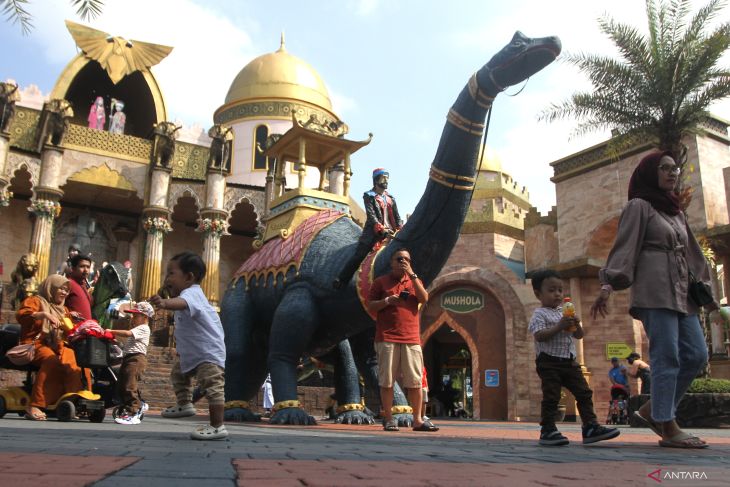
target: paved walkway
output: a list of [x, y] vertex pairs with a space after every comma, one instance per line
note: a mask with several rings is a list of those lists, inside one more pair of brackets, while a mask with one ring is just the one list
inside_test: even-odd
[[200, 442], [189, 440], [189, 433], [205, 416], [172, 420], [149, 414], [141, 425], [120, 426], [108, 419], [97, 425], [82, 420], [64, 424], [56, 421], [32, 422], [11, 414], [0, 420], [0, 486], [43, 487], [95, 485], [100, 487], [209, 486], [401, 486], [580, 486], [730, 486], [730, 430], [694, 430], [712, 445], [706, 450], [659, 449], [656, 438], [649, 430], [624, 427], [619, 438], [589, 446], [581, 446], [578, 426], [563, 424], [560, 429], [572, 440], [567, 447], [539, 447], [536, 440], [539, 427], [533, 423], [439, 421], [439, 433], [419, 433], [404, 429], [398, 432], [384, 432], [380, 426], [348, 426], [323, 423], [316, 427], [274, 426], [266, 424], [227, 424], [231, 436], [225, 441]]

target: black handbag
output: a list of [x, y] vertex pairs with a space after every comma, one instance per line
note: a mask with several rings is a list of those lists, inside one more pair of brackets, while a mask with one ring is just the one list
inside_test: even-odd
[[690, 271], [689, 276], [688, 294], [690, 298], [698, 307], [702, 307], [714, 302], [711, 287], [707, 284], [701, 281], [697, 281], [692, 273]]

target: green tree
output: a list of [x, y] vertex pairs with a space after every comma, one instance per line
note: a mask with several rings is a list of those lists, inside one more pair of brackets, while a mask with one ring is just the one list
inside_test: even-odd
[[592, 54], [567, 54], [566, 61], [575, 65], [588, 77], [593, 86], [593, 91], [576, 93], [561, 103], [552, 105], [540, 114], [541, 120], [576, 119], [580, 122], [574, 133], [578, 135], [597, 130], [611, 129], [631, 136], [618, 139], [619, 148], [636, 141], [655, 140], [659, 149], [671, 151], [680, 167], [686, 163], [686, 147], [681, 143], [684, 136], [697, 133], [701, 122], [708, 114], [707, 109], [710, 104], [730, 95], [730, 70], [717, 66], [730, 45], [730, 23], [724, 22], [707, 35], [709, 25], [725, 6], [725, 0], [712, 0], [689, 18], [691, 11], [691, 0], [646, 0], [648, 37], [632, 26], [620, 23], [605, 15], [598, 20], [600, 30], [610, 38], [617, 48], [620, 55], [618, 59]]
[[[0, 9], [5, 16], [6, 20], [10, 21], [14, 24], [19, 24], [24, 35], [28, 35], [32, 31], [33, 27], [32, 21], [33, 17], [27, 8], [32, 0], [0, 0]], [[104, 0], [69, 0], [72, 6], [77, 7], [77, 15], [87, 21], [95, 18], [101, 14], [104, 3]]]

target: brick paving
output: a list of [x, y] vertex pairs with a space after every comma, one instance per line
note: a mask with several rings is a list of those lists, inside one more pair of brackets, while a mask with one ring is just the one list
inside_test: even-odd
[[[198, 486], [398, 486], [583, 486], [650, 485], [673, 486], [726, 486], [730, 484], [730, 430], [694, 430], [712, 445], [707, 450], [685, 450], [658, 448], [656, 437], [648, 430], [623, 427], [621, 437], [589, 446], [581, 446], [579, 426], [565, 423], [560, 428], [572, 442], [568, 447], [540, 447], [536, 442], [539, 426], [533, 423], [452, 421], [438, 421], [440, 432], [422, 433], [403, 428], [398, 432], [384, 432], [380, 426], [354, 426], [325, 423], [312, 427], [259, 424], [227, 424], [231, 436], [225, 441], [197, 442], [187, 439], [194, 426], [206, 420], [205, 416], [171, 420], [149, 414], [140, 426], [120, 426], [108, 420], [97, 425], [82, 420], [64, 424], [56, 421], [32, 422], [11, 414], [0, 420], [0, 486], [38, 486]], [[651, 472], [663, 482], [650, 479]]]

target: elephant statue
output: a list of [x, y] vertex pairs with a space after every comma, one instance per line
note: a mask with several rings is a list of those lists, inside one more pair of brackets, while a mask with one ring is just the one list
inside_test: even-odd
[[[256, 274], [241, 273], [252, 260], [276, 254], [277, 246], [291, 245], [281, 237], [270, 239], [245, 262], [227, 289], [221, 302], [221, 313], [227, 348], [225, 396], [231, 407], [226, 410], [227, 420], [245, 419], [246, 413], [240, 405], [255, 395], [266, 376], [270, 371], [276, 404], [270, 421], [275, 424], [317, 424], [297, 400], [297, 366], [301, 356], [319, 356], [336, 347], [342, 347], [342, 340], [374, 328], [374, 319], [367, 311], [364, 299], [374, 278], [390, 272], [390, 256], [401, 247], [407, 247], [420, 278], [426, 287], [436, 278], [458, 239], [476, 181], [477, 161], [486, 116], [496, 96], [506, 88], [521, 82], [553, 62], [560, 53], [561, 43], [557, 37], [529, 38], [517, 31], [510, 42], [473, 75], [451, 107], [430, 171], [426, 190], [409, 220], [388, 244], [368, 256], [356, 276], [336, 291], [330, 284], [355, 250], [361, 230], [350, 218], [340, 217], [332, 210], [328, 221], [323, 214], [315, 215], [319, 226], [303, 244], [299, 265]], [[309, 225], [308, 219], [291, 232]]]
[[208, 167], [209, 170], [219, 170], [226, 174], [230, 173], [231, 154], [233, 138], [232, 127], [226, 128], [219, 124], [216, 124], [209, 129], [208, 136], [212, 139], [209, 152]]
[[152, 152], [152, 166], [170, 169], [175, 151], [175, 141], [177, 137], [177, 132], [183, 127], [177, 126], [172, 122], [164, 121], [154, 125], [153, 133], [154, 137]]
[[45, 144], [49, 144], [57, 147], [61, 144], [70, 124], [70, 119], [75, 115], [70, 102], [64, 99], [53, 99], [44, 103], [41, 118], [37, 150], [40, 152]]
[[15, 104], [20, 98], [18, 91], [18, 85], [6, 82], [0, 82], [0, 132], [5, 133], [9, 133], [9, 128], [15, 113]]

